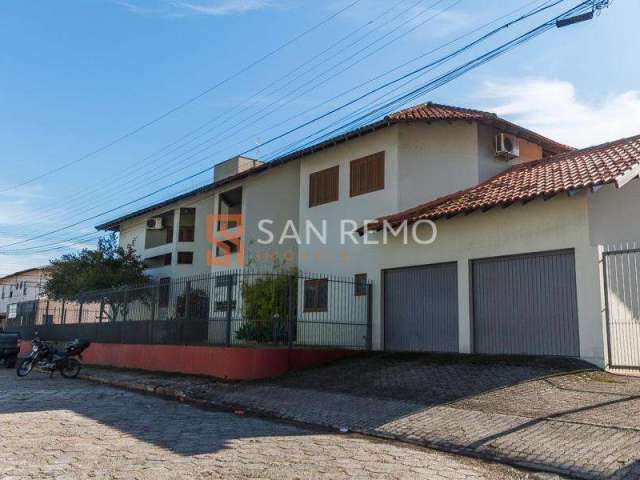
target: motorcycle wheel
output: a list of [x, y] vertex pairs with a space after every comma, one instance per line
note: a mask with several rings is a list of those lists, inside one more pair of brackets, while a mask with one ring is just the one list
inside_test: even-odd
[[33, 361], [28, 358], [24, 358], [26, 359], [21, 359], [18, 363], [16, 368], [16, 372], [18, 377], [26, 377], [32, 371], [33, 367]]
[[61, 375], [66, 378], [76, 378], [80, 372], [81, 368], [81, 365], [79, 361], [73, 358], [69, 358], [65, 363], [60, 370]]

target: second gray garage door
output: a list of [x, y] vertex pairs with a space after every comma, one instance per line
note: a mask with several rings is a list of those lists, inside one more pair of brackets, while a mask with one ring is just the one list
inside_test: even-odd
[[384, 272], [384, 297], [385, 349], [392, 351], [420, 351], [457, 352], [459, 343], [458, 336], [458, 308], [457, 263], [446, 263], [416, 267], [388, 270]]
[[573, 251], [556, 251], [472, 261], [473, 316], [474, 346], [476, 353], [579, 356], [578, 321], [576, 291], [575, 262]]

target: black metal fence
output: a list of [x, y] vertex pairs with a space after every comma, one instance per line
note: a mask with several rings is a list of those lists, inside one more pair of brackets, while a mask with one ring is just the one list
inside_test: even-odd
[[232, 270], [198, 276], [180, 278], [141, 287], [86, 293], [75, 303], [42, 300], [20, 309], [17, 318], [8, 320], [8, 329], [20, 331], [25, 339], [32, 338], [36, 334], [47, 340], [62, 341], [74, 338], [86, 338], [103, 343], [216, 345], [268, 345], [313, 346], [369, 349], [371, 345], [371, 283], [360, 279], [303, 274], [268, 273], [243, 270]]

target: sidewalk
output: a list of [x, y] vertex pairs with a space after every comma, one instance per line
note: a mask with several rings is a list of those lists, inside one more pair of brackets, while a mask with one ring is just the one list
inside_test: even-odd
[[531, 360], [479, 360], [473, 357], [398, 356], [379, 354], [340, 361], [328, 366], [291, 374], [268, 381], [236, 383], [198, 377], [88, 368], [81, 374], [86, 379], [220, 408], [240, 409], [259, 414], [338, 429], [344, 428], [361, 433], [503, 462], [513, 465], [587, 479], [640, 479], [640, 379], [614, 376], [578, 365]]

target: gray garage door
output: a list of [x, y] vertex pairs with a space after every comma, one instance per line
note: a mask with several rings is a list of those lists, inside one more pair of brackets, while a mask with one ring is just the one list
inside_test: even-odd
[[384, 271], [384, 308], [385, 330], [385, 349], [392, 351], [426, 351], [457, 352], [459, 343], [458, 335], [457, 263], [447, 263], [417, 267], [390, 270]]
[[556, 251], [472, 261], [474, 346], [476, 352], [494, 354], [521, 354], [579, 356], [579, 348], [574, 251]]

